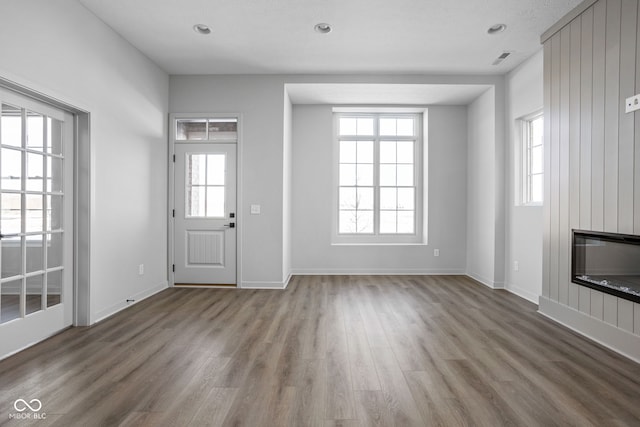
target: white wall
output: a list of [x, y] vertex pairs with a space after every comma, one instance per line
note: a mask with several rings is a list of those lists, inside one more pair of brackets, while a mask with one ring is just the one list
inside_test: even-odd
[[[312, 273], [413, 273], [417, 274], [436, 273], [464, 273], [466, 262], [466, 162], [460, 159], [466, 159], [466, 106], [428, 106], [428, 201], [428, 245], [363, 246], [343, 245], [331, 246], [332, 214], [332, 198], [334, 191], [334, 173], [332, 105], [295, 105], [293, 112], [293, 260], [294, 272], [299, 274]], [[433, 257], [433, 248], [440, 249], [440, 257]]]
[[467, 217], [467, 274], [485, 284], [491, 287], [502, 288], [502, 284], [497, 280], [496, 257], [497, 244], [496, 231], [499, 226], [497, 219], [496, 202], [498, 195], [496, 190], [497, 170], [501, 165], [496, 163], [496, 115], [495, 89], [491, 88], [469, 105], [468, 110], [468, 156], [467, 160], [468, 172]]
[[[543, 53], [540, 51], [511, 72], [506, 77], [507, 142], [506, 146], [507, 196], [507, 243], [506, 288], [512, 292], [537, 304], [538, 298], [542, 293], [542, 252], [543, 210], [541, 206], [524, 206], [518, 203], [521, 196], [519, 188], [521, 184], [519, 163], [521, 159], [521, 135], [517, 120], [522, 117], [541, 110], [543, 105]], [[519, 271], [514, 271], [514, 262], [519, 263]]]
[[[141, 299], [167, 286], [166, 188], [168, 76], [148, 59], [74, 0], [42, 1], [23, 0], [0, 2], [0, 76], [91, 112], [91, 173], [92, 197], [91, 201], [90, 306], [91, 322], [95, 321], [125, 307], [127, 298]], [[138, 276], [138, 264], [145, 264], [145, 275]]]

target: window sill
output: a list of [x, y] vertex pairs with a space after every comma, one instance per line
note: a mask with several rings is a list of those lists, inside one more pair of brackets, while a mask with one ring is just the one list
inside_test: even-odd
[[409, 242], [405, 243], [401, 243], [383, 242], [378, 243], [372, 242], [362, 242], [344, 243], [332, 242], [330, 246], [428, 246], [428, 243], [420, 243], [422, 242], [414, 243]]

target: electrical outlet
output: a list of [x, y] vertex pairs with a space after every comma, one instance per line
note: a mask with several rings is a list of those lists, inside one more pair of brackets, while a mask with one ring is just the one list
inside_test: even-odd
[[640, 95], [636, 95], [625, 99], [626, 100], [625, 105], [625, 112], [627, 113], [635, 111], [639, 109], [640, 109]]
[[256, 204], [252, 204], [250, 207], [250, 214], [255, 215], [259, 215], [261, 212], [261, 205]]
[[144, 264], [140, 264], [138, 269], [138, 273], [139, 275], [143, 275], [144, 273]]
[[513, 267], [514, 271], [518, 272], [519, 270], [519, 263], [518, 261], [514, 261], [514, 265]]
[[440, 253], [439, 249], [434, 249], [434, 257], [438, 257], [440, 254]]

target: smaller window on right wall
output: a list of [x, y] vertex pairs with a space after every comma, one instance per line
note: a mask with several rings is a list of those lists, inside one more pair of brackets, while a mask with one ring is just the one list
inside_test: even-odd
[[538, 112], [521, 119], [522, 131], [522, 182], [521, 203], [524, 205], [541, 205], [543, 201], [544, 173], [544, 121], [542, 112]]

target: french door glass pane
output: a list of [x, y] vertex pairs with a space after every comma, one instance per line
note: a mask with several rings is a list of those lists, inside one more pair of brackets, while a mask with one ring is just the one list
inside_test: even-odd
[[0, 142], [2, 145], [20, 147], [22, 146], [22, 113], [21, 109], [7, 104], [2, 104], [2, 110], [0, 122]]
[[47, 273], [47, 298], [46, 302], [47, 308], [58, 304], [61, 302], [62, 284], [62, 276], [63, 270], [58, 270], [56, 271]]
[[47, 118], [47, 153], [55, 155], [63, 155], [63, 135], [62, 128], [63, 122], [51, 118]]
[[47, 231], [61, 230], [64, 226], [62, 217], [63, 213], [63, 196], [57, 195], [46, 196], [47, 200], [47, 204], [48, 208], [47, 213]]
[[0, 215], [0, 230], [3, 235], [13, 236], [21, 233], [21, 220], [22, 212], [21, 195], [14, 193], [2, 193], [1, 198], [2, 209]]
[[195, 154], [189, 155], [188, 174], [188, 182], [192, 185], [206, 185], [206, 162], [207, 156], [204, 154]]
[[62, 158], [47, 156], [47, 192], [59, 193], [63, 192], [63, 160]]
[[2, 180], [0, 184], [3, 190], [21, 190], [22, 166], [22, 152], [16, 149], [2, 148], [1, 151], [2, 160], [1, 164], [2, 172]]
[[25, 194], [26, 206], [25, 232], [29, 233], [34, 232], [39, 232], [43, 231], [43, 196], [41, 195]]
[[44, 281], [44, 275], [37, 275], [35, 276], [27, 277], [26, 282], [26, 310], [25, 314], [30, 314], [42, 310], [42, 300]]
[[26, 191], [37, 191], [41, 192], [44, 190], [43, 185], [43, 175], [44, 177], [43, 168], [44, 156], [40, 154], [31, 153], [27, 153], [27, 170]]
[[0, 283], [0, 324], [19, 318], [21, 316], [20, 309], [20, 298], [22, 291], [22, 280], [15, 280], [10, 282]]
[[23, 241], [21, 237], [2, 238], [2, 252], [1, 277], [6, 278], [21, 275], [22, 271], [22, 249]]
[[44, 269], [44, 252], [43, 241], [44, 235], [32, 235], [28, 236], [26, 244], [27, 244], [26, 265], [26, 273], [32, 273], [30, 272], [40, 271]]
[[52, 268], [61, 267], [63, 264], [63, 233], [53, 233], [51, 234], [47, 234], [47, 268]]
[[31, 150], [40, 151], [44, 151], [45, 131], [44, 127], [45, 121], [45, 117], [37, 113], [27, 112], [27, 122], [26, 131], [27, 129], [26, 147]]

